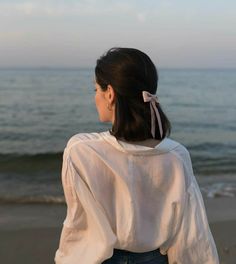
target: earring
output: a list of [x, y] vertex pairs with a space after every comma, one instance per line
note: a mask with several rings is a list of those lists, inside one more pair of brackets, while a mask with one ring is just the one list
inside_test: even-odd
[[112, 111], [112, 109], [109, 103], [107, 103], [107, 109], [110, 111]]

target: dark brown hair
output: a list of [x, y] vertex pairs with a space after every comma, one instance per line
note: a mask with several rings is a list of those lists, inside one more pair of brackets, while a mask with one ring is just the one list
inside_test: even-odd
[[[127, 141], [139, 141], [152, 138], [151, 127], [150, 104], [143, 102], [142, 91], [147, 91], [152, 94], [156, 93], [158, 81], [158, 74], [155, 66], [149, 57], [145, 53], [133, 48], [112, 48], [97, 60], [97, 64], [95, 68], [95, 73], [96, 81], [101, 87], [104, 92], [109, 84], [113, 87], [115, 94], [115, 119], [110, 133], [118, 139], [124, 138]], [[161, 138], [157, 119], [156, 122], [156, 127], [155, 138], [160, 140], [170, 134], [171, 130], [171, 124], [167, 117], [162, 110], [160, 104], [156, 104], [160, 114], [163, 130], [163, 134]]]

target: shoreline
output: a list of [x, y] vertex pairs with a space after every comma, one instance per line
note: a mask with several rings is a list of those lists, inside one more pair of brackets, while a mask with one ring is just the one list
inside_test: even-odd
[[[23, 264], [40, 264], [42, 263], [47, 264], [54, 263], [54, 258], [55, 252], [58, 247], [62, 227], [66, 214], [66, 205], [34, 205], [24, 204], [20, 205], [12, 204], [0, 204], [0, 262], [6, 264], [14, 263]], [[209, 223], [217, 248], [221, 264], [234, 264], [236, 256], [236, 198], [216, 198], [214, 199], [204, 199], [207, 214]]]

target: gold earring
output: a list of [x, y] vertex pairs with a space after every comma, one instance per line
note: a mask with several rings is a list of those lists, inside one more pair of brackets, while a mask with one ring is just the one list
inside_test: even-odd
[[112, 111], [112, 109], [109, 103], [107, 103], [107, 109], [110, 111]]

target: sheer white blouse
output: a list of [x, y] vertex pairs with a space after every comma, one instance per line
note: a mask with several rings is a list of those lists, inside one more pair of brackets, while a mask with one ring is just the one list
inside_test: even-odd
[[165, 138], [154, 148], [126, 143], [118, 140], [107, 131], [99, 133], [81, 133], [73, 136], [68, 142], [63, 154], [62, 181], [67, 207], [67, 214], [64, 221], [59, 246], [55, 255], [55, 264], [99, 264], [112, 256], [114, 248], [137, 252], [145, 252], [160, 248], [161, 253], [168, 255], [169, 264], [219, 264], [218, 256], [214, 240], [209, 227], [203, 200], [197, 182], [193, 173], [190, 155], [186, 148], [179, 143], [169, 138]]

